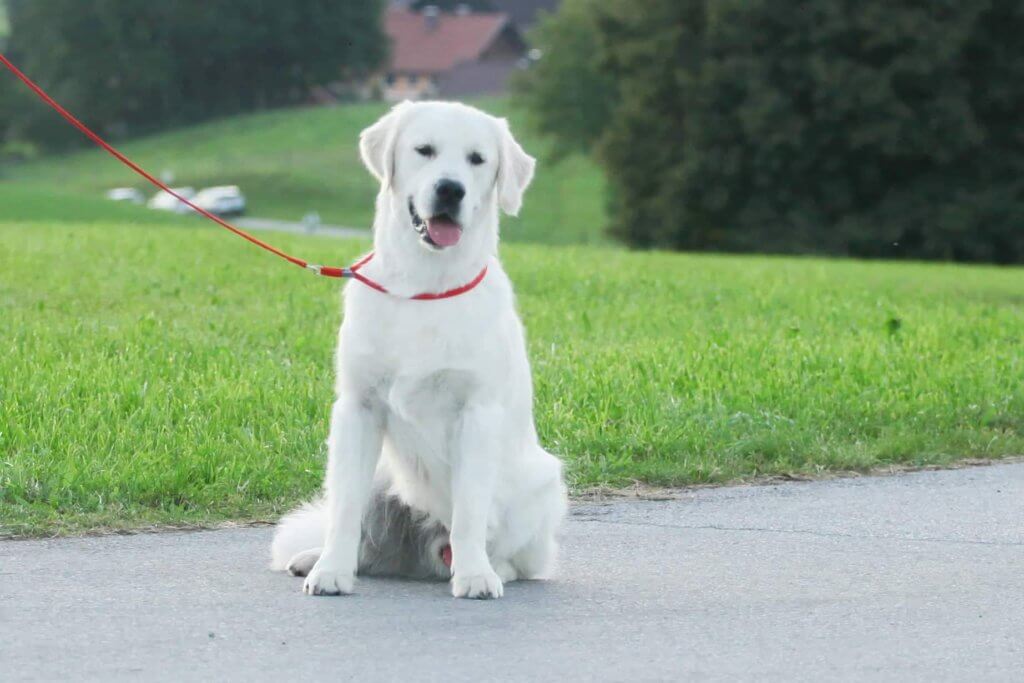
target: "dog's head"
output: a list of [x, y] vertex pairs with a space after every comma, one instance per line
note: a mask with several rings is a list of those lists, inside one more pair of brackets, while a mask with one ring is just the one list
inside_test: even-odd
[[513, 138], [506, 121], [463, 104], [438, 102], [404, 103], [398, 105], [360, 135], [360, 152], [365, 165], [381, 183], [380, 201], [388, 204], [391, 226], [406, 231], [398, 239], [414, 241], [432, 252], [451, 250], [469, 242], [483, 244], [480, 232], [497, 230], [497, 210], [516, 216], [523, 194], [533, 175], [534, 161]]

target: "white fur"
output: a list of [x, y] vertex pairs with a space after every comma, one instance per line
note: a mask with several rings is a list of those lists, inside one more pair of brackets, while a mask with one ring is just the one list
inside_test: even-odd
[[[375, 257], [362, 272], [386, 286], [394, 295], [381, 294], [358, 282], [347, 284], [336, 361], [336, 400], [331, 415], [325, 505], [305, 507], [283, 518], [274, 539], [272, 567], [284, 570], [293, 557], [321, 545], [324, 550], [303, 583], [306, 594], [350, 593], [353, 589], [362, 517], [375, 476], [387, 479], [403, 501], [431, 515], [450, 530], [453, 554], [451, 590], [456, 597], [501, 597], [505, 580], [543, 577], [551, 570], [556, 548], [554, 535], [567, 507], [560, 461], [540, 447], [533, 420], [531, 374], [511, 284], [497, 258], [499, 209], [515, 214], [533, 174], [534, 162], [513, 139], [506, 122], [459, 103], [402, 103], [362, 133], [360, 148], [365, 165], [381, 182], [374, 223]], [[442, 177], [463, 183], [467, 191], [458, 220], [464, 229], [460, 243], [441, 251], [428, 246], [414, 229], [408, 207], [410, 197], [419, 215], [428, 217], [434, 185]], [[478, 287], [460, 296], [435, 302], [404, 299], [419, 292], [441, 292], [469, 282], [486, 264], [489, 273]], [[428, 159], [415, 151], [428, 143], [437, 153]], [[467, 159], [475, 151], [485, 163], [473, 166]], [[296, 559], [308, 563], [308, 553]]]

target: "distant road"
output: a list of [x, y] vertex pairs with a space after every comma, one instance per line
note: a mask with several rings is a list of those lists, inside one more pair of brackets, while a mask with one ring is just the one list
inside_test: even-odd
[[509, 583], [502, 601], [455, 601], [444, 583], [363, 578], [354, 597], [313, 597], [300, 594], [301, 580], [268, 571], [271, 528], [0, 542], [0, 677], [3, 681], [372, 680], [423, 681], [624, 681], [1021, 680], [1024, 640], [1024, 463], [892, 476], [682, 491], [676, 500], [575, 504], [565, 528], [560, 570], [555, 581]]
[[249, 230], [258, 230], [285, 232], [299, 234], [322, 236], [351, 239], [352, 238], [368, 239], [372, 236], [370, 230], [357, 228], [324, 224], [318, 224], [312, 227], [304, 223], [254, 217], [239, 217], [232, 222], [239, 227]]

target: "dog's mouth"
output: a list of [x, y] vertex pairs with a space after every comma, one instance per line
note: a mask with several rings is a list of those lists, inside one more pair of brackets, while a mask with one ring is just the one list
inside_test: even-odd
[[423, 242], [432, 248], [439, 250], [456, 245], [460, 240], [462, 233], [462, 226], [447, 213], [440, 213], [426, 219], [422, 218], [416, 211], [411, 197], [408, 204], [413, 226]]

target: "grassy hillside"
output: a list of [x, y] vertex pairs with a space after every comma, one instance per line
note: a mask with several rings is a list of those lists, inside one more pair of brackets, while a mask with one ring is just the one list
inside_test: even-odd
[[[1020, 270], [938, 265], [842, 262], [808, 259], [641, 254], [601, 248], [507, 245], [502, 252], [517, 288], [530, 342], [539, 432], [546, 445], [565, 459], [574, 486], [641, 480], [662, 485], [722, 481], [749, 475], [868, 467], [886, 463], [943, 463], [960, 457], [1024, 453], [1024, 295]], [[171, 225], [0, 223], [0, 524], [10, 532], [60, 532], [93, 526], [267, 518], [313, 492], [321, 479], [331, 390], [332, 345], [339, 318], [338, 283], [310, 276], [199, 222]], [[317, 260], [340, 263], [367, 245], [293, 236], [274, 236], [281, 245]]]
[[[308, 211], [318, 211], [325, 222], [368, 228], [371, 221], [375, 184], [357, 159], [357, 134], [385, 111], [386, 105], [368, 104], [335, 107], [288, 110], [237, 117], [183, 129], [124, 144], [123, 151], [146, 168], [156, 173], [173, 172], [175, 184], [199, 186], [229, 183], [240, 185], [250, 201], [250, 215], [298, 221]], [[541, 164], [520, 218], [503, 222], [503, 238], [509, 241], [532, 241], [558, 244], [603, 242], [603, 184], [599, 170], [589, 161], [575, 157], [554, 165], [543, 160], [547, 148], [532, 136], [505, 100], [497, 99], [478, 103], [493, 113], [510, 116], [515, 131], [529, 151], [541, 157]], [[113, 186], [136, 186], [151, 194], [150, 187], [100, 150], [82, 152], [0, 170], [0, 188], [5, 181], [96, 197]]]

